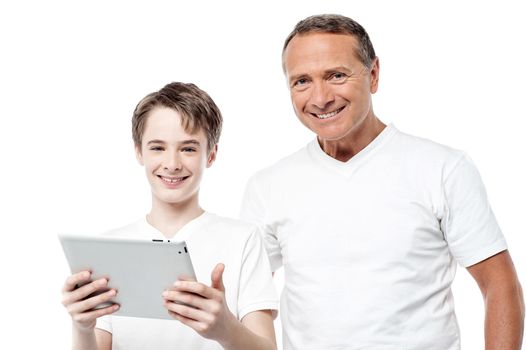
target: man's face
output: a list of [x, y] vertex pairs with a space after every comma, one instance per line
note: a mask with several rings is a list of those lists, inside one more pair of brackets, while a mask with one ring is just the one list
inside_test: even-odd
[[377, 58], [369, 70], [358, 58], [355, 53], [358, 46], [356, 39], [350, 35], [326, 33], [306, 33], [308, 34], [295, 36], [290, 42], [283, 56], [285, 70], [294, 109], [297, 116], [304, 125], [318, 135], [321, 140], [334, 141], [341, 140], [360, 127], [361, 123], [368, 117], [373, 117], [371, 94], [377, 91], [379, 67]]
[[182, 128], [180, 115], [174, 110], [167, 108], [155, 108], [149, 114], [143, 135], [141, 148], [136, 150], [137, 160], [144, 166], [151, 188], [153, 200], [161, 204], [178, 204], [197, 203], [198, 190], [204, 169], [212, 164], [215, 158], [215, 148], [208, 154], [207, 149], [207, 139], [202, 129], [195, 134], [189, 134]]

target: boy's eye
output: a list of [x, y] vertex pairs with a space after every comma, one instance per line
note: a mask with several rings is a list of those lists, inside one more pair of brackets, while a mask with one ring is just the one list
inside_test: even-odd
[[157, 146], [154, 146], [150, 147], [150, 150], [155, 151], [162, 151], [163, 149], [163, 147]]
[[197, 150], [195, 148], [191, 147], [186, 147], [181, 150], [184, 152], [196, 152]]

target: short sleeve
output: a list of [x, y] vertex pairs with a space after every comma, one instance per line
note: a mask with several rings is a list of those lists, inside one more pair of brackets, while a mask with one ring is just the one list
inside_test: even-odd
[[265, 252], [261, 238], [255, 226], [254, 230], [249, 237], [244, 247], [239, 284], [238, 307], [238, 318], [241, 319], [250, 312], [262, 310], [272, 310], [275, 318], [277, 316], [278, 304], [278, 300], [273, 281], [268, 258]]
[[443, 192], [445, 198], [446, 214], [441, 222], [441, 227], [452, 254], [461, 266], [468, 267], [507, 249], [507, 245], [488, 201], [486, 191], [476, 167], [468, 156], [464, 155], [455, 165], [450, 173], [446, 176], [443, 186]]
[[104, 330], [110, 333], [113, 333], [111, 318], [111, 315], [108, 315], [104, 316], [97, 318], [96, 324], [96, 328]]
[[258, 227], [259, 231], [262, 236], [267, 254], [270, 261], [271, 270], [275, 271], [282, 266], [282, 258], [281, 251], [275, 228], [270, 221], [269, 216], [269, 208], [270, 204], [269, 195], [270, 190], [268, 182], [263, 181], [261, 172], [249, 178], [245, 191], [240, 212], [240, 218], [254, 224]]

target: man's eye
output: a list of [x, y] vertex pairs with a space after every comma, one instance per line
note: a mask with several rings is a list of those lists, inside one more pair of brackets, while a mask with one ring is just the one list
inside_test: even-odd
[[292, 87], [293, 87], [300, 90], [305, 89], [308, 87], [309, 80], [305, 78], [302, 78], [295, 80], [292, 85]]
[[162, 151], [163, 149], [162, 147], [158, 146], [157, 146], [150, 147], [150, 150], [155, 151]]
[[295, 85], [303, 85], [308, 81], [305, 79], [298, 79], [295, 83]]
[[191, 147], [186, 147], [181, 150], [184, 152], [196, 152], [197, 150], [195, 148]]
[[339, 72], [334, 72], [330, 77], [331, 80], [335, 81], [339, 81], [343, 80], [347, 78], [347, 75], [343, 73]]

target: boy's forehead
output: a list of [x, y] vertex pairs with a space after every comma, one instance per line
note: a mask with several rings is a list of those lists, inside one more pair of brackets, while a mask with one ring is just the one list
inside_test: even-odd
[[162, 140], [166, 141], [180, 139], [195, 139], [201, 141], [201, 139], [205, 138], [203, 128], [198, 127], [193, 130], [190, 125], [186, 129], [181, 116], [175, 109], [165, 108], [155, 108], [150, 113], [146, 122], [143, 136], [143, 140], [147, 142], [152, 139]]

